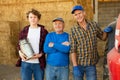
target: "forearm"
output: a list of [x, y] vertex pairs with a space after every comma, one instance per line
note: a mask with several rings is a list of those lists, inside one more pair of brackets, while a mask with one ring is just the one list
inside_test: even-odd
[[46, 41], [44, 45], [44, 52], [47, 53], [52, 53], [57, 51], [52, 47], [50, 47], [50, 42], [48, 42]]
[[53, 47], [57, 50], [64, 53], [69, 53], [70, 47], [71, 46], [68, 46], [60, 44], [55, 43]]
[[71, 59], [73, 66], [77, 66], [78, 65], [77, 62], [77, 57], [76, 53], [71, 53]]
[[108, 35], [108, 33], [104, 32], [103, 33], [102, 40], [105, 41], [107, 39]]
[[44, 48], [44, 52], [47, 53], [52, 53], [57, 51], [53, 48], [47, 46], [45, 47]]

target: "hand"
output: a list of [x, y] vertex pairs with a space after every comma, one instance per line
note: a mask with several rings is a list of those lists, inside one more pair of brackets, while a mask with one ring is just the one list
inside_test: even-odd
[[26, 61], [27, 60], [27, 56], [20, 50], [19, 51], [19, 55], [22, 59], [22, 60]]
[[50, 42], [48, 46], [51, 47], [53, 47], [54, 43], [52, 42]]
[[110, 32], [114, 29], [110, 26], [109, 26], [105, 28], [104, 31], [105, 32]]
[[74, 66], [73, 69], [73, 74], [74, 76], [79, 77], [81, 74], [79, 66]]
[[34, 53], [33, 57], [29, 59], [35, 59], [40, 58], [43, 54], [44, 53], [36, 54]]
[[71, 44], [67, 41], [63, 42], [62, 45], [70, 46], [69, 45]]

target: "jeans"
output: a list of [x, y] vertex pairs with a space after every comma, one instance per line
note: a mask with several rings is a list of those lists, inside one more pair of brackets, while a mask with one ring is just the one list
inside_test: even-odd
[[48, 64], [47, 63], [46, 70], [46, 80], [69, 80], [69, 67], [68, 66], [60, 67], [52, 66]]
[[96, 66], [91, 65], [89, 66], [80, 66], [80, 68], [81, 76], [75, 77], [77, 76], [74, 76], [74, 80], [83, 80], [84, 74], [85, 72], [86, 74], [86, 80], [97, 80], [96, 70]]
[[22, 62], [21, 69], [21, 80], [32, 80], [32, 75], [34, 78], [34, 80], [43, 80], [44, 74], [44, 69], [43, 71], [40, 67], [40, 64], [38, 63], [32, 63]]

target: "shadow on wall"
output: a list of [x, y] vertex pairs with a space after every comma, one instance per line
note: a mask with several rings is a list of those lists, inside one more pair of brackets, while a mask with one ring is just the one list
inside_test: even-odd
[[19, 24], [20, 22], [5, 21], [1, 22], [0, 23], [0, 41], [1, 39], [0, 45], [1, 43], [0, 48], [0, 64], [15, 64], [17, 57], [17, 53], [18, 55], [17, 50], [18, 37], [19, 31]]
[[18, 56], [17, 46], [18, 42], [18, 39], [20, 31], [20, 22], [11, 22], [9, 23], [10, 27], [10, 40], [12, 47], [15, 51], [14, 51], [16, 56]]

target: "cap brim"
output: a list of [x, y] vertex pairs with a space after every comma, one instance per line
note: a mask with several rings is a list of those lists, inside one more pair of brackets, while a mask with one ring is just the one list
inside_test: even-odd
[[51, 22], [60, 21], [64, 23], [64, 21], [56, 19]]
[[75, 9], [70, 13], [73, 14], [74, 14], [74, 11], [79, 10], [83, 11], [83, 9]]

